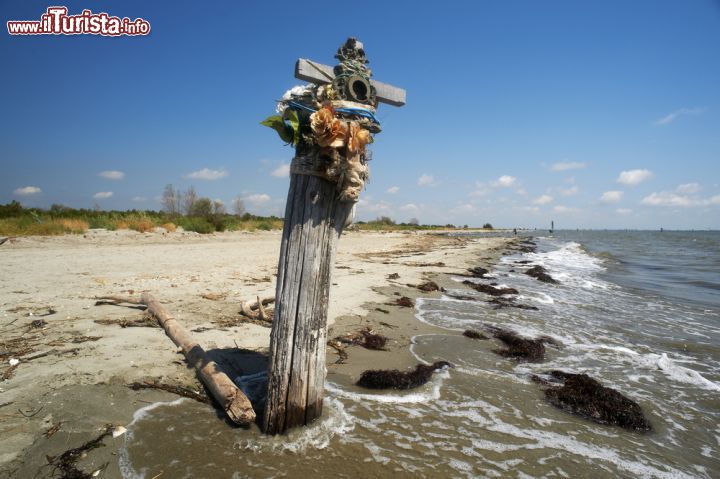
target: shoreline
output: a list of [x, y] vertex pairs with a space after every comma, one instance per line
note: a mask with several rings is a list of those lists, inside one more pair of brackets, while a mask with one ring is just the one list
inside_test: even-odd
[[[274, 296], [274, 276], [281, 232], [225, 233], [209, 236], [190, 233], [146, 234], [127, 232], [94, 231], [84, 236], [23, 238], [0, 250], [0, 260], [8, 274], [0, 284], [1, 327], [6, 348], [11, 340], [20, 340], [26, 350], [10, 378], [0, 383], [0, 477], [11, 477], [20, 471], [34, 474], [47, 465], [46, 455], [54, 456], [94, 438], [104, 424], [126, 425], [132, 421], [133, 413], [149, 402], [178, 399], [175, 394], [154, 390], [133, 391], [126, 384], [151, 380], [198, 389], [200, 384], [161, 329], [146, 327], [121, 327], [115, 324], [96, 324], [96, 319], [114, 321], [139, 319], [139, 310], [114, 306], [94, 306], [94, 296], [105, 294], [135, 294], [148, 289], [161, 301], [233, 377], [264, 370], [270, 328], [239, 321], [239, 302], [259, 296]], [[340, 239], [333, 273], [328, 316], [328, 339], [369, 326], [388, 337], [387, 351], [371, 351], [358, 346], [347, 347], [348, 360], [338, 365], [335, 350], [327, 348], [328, 381], [342, 385], [353, 384], [362, 370], [380, 368], [404, 369], [417, 363], [409, 348], [412, 336], [438, 329], [415, 319], [415, 309], [385, 305], [396, 293], [410, 297], [437, 297], [440, 293], [426, 293], [407, 285], [432, 280], [445, 287], [451, 282], [447, 273], [461, 273], [471, 266], [486, 266], [506, 251], [511, 238], [473, 236], [457, 237], [423, 233], [347, 232]], [[105, 447], [93, 452], [78, 465], [90, 472], [108, 462], [104, 477], [120, 477], [116, 455], [121, 437], [104, 439]], [[386, 279], [392, 273], [400, 274], [397, 280]], [[23, 360], [48, 351], [47, 356]]]

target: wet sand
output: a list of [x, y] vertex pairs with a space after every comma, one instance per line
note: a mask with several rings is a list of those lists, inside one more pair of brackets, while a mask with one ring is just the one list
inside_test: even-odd
[[[56, 456], [99, 436], [107, 424], [122, 426], [131, 422], [135, 411], [155, 401], [177, 399], [172, 393], [153, 390], [134, 391], [126, 386], [132, 382], [155, 381], [198, 389], [202, 388], [162, 329], [99, 324], [95, 320], [138, 320], [143, 314], [137, 309], [114, 306], [95, 306], [95, 296], [110, 294], [130, 295], [149, 290], [188, 328], [231, 376], [264, 371], [270, 328], [242, 321], [238, 313], [240, 301], [273, 295], [281, 232], [227, 233], [203, 236], [192, 233], [142, 233], [98, 230], [79, 236], [20, 238], [0, 246], [0, 353], [3, 359], [0, 374], [9, 377], [0, 382], [0, 477], [48, 477], [53, 471], [45, 456]], [[413, 309], [385, 304], [399, 297], [433, 297], [440, 293], [424, 293], [411, 286], [432, 279], [442, 286], [448, 281], [444, 273], [461, 273], [469, 266], [482, 266], [493, 260], [506, 248], [507, 238], [462, 238], [412, 233], [382, 233], [348, 232], [340, 240], [333, 276], [329, 310], [330, 338], [368, 327], [388, 337], [387, 351], [370, 351], [354, 345], [347, 348], [348, 358], [340, 364], [335, 349], [328, 348], [328, 379], [340, 385], [353, 383], [364, 369], [409, 367], [418, 362], [408, 349], [412, 336], [434, 331], [434, 327], [416, 320]], [[103, 477], [120, 477], [117, 453], [123, 437], [103, 439], [104, 447], [91, 450], [77, 465], [88, 473], [103, 468]], [[10, 358], [21, 359], [11, 370]], [[217, 427], [230, 427], [221, 417]], [[394, 272], [399, 278], [387, 279]]]

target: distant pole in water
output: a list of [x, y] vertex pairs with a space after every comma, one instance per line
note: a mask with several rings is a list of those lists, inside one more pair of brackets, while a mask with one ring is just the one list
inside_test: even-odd
[[661, 226], [660, 231], [660, 232], [664, 232], [664, 230]]
[[551, 223], [551, 227], [549, 231], [551, 233], [555, 232], [554, 231], [554, 220], [552, 220]]

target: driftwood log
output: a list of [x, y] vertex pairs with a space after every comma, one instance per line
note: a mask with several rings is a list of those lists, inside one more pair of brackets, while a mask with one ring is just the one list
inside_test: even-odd
[[243, 301], [241, 304], [241, 313], [248, 318], [263, 321], [272, 322], [273, 318], [273, 309], [268, 312], [264, 307], [275, 302], [275, 297], [268, 297], [261, 299], [257, 296], [257, 302], [253, 303]]
[[194, 367], [201, 382], [206, 386], [213, 397], [226, 413], [229, 418], [236, 424], [245, 426], [255, 421], [256, 415], [248, 398], [218, 366], [214, 361], [208, 359], [205, 352], [198, 342], [194, 340], [187, 330], [149, 293], [143, 293], [140, 298], [116, 296], [102, 296], [95, 299], [117, 303], [125, 303], [143, 305], [147, 307], [147, 312], [156, 318], [174, 344], [181, 348], [188, 363]]

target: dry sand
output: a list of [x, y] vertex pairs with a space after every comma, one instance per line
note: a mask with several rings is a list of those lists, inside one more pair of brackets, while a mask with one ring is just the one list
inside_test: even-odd
[[[126, 384], [150, 380], [200, 389], [198, 381], [161, 329], [100, 324], [95, 320], [140, 319], [142, 311], [118, 306], [95, 306], [95, 295], [153, 293], [195, 336], [232, 376], [264, 370], [270, 328], [240, 321], [239, 302], [273, 294], [281, 232], [229, 233], [202, 235], [191, 233], [138, 233], [127, 231], [92, 230], [83, 236], [19, 238], [0, 246], [0, 378], [0, 407], [0, 477], [47, 477], [54, 473], [45, 456], [55, 456], [98, 436], [104, 424], [129, 424], [135, 411], [153, 401], [173, 399], [173, 394], [154, 390], [132, 391]], [[413, 309], [384, 305], [400, 296], [432, 296], [440, 293], [423, 293], [409, 286], [431, 278], [441, 285], [450, 283], [447, 274], [490, 262], [507, 246], [507, 238], [462, 238], [413, 233], [348, 232], [340, 239], [333, 277], [329, 309], [330, 337], [369, 326], [390, 338], [386, 351], [369, 351], [357, 346], [349, 346], [347, 362], [337, 365], [337, 352], [328, 348], [328, 374], [335, 383], [353, 383], [362, 370], [383, 367], [405, 368], [416, 363], [407, 348], [413, 335], [432, 329], [414, 318]], [[120, 477], [115, 455], [121, 439], [106, 438], [103, 447], [91, 452], [78, 463], [87, 472], [106, 465], [101, 477]], [[21, 359], [17, 367], [10, 367], [10, 358]], [[399, 279], [388, 280], [390, 273], [399, 273]], [[230, 427], [219, 420], [218, 427]]]

